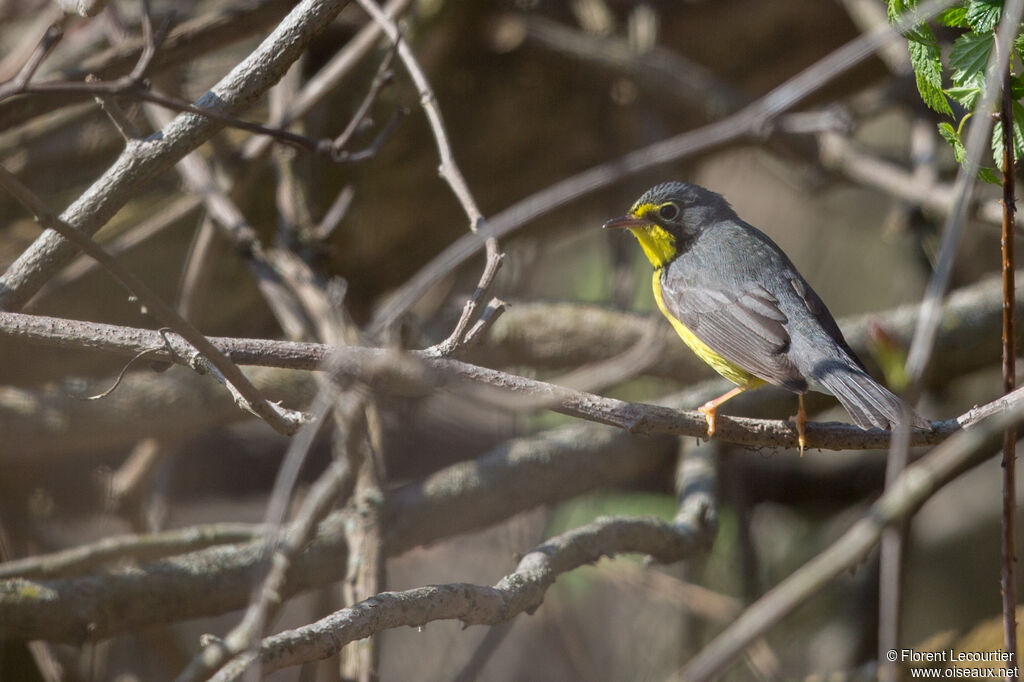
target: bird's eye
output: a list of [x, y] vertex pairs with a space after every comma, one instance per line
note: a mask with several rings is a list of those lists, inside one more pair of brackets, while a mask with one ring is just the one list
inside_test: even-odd
[[658, 214], [661, 219], [668, 221], [672, 221], [679, 217], [680, 210], [677, 204], [670, 202], [659, 207]]

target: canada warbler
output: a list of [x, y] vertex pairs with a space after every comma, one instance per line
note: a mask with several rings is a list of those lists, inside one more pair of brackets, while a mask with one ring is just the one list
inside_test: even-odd
[[[698, 356], [737, 387], [698, 408], [706, 415], [709, 437], [715, 433], [715, 409], [730, 398], [767, 382], [797, 393], [800, 401], [795, 421], [801, 453], [805, 445], [803, 394], [810, 389], [836, 396], [860, 428], [889, 428], [904, 422], [904, 403], [870, 376], [845, 339], [828, 309], [780, 248], [767, 235], [740, 219], [722, 195], [692, 184], [671, 181], [651, 188], [636, 201], [627, 215], [605, 223], [604, 228], [630, 229], [654, 267], [653, 287], [656, 303], [682, 339]], [[930, 423], [910, 409], [910, 426], [930, 429]]]

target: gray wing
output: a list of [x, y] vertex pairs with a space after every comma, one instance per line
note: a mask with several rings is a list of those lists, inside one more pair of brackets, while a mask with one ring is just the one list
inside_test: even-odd
[[788, 318], [779, 307], [777, 298], [758, 284], [748, 283], [733, 291], [714, 290], [686, 283], [669, 268], [661, 279], [663, 299], [668, 310], [705, 344], [742, 369], [768, 382], [796, 392], [806, 391], [808, 385], [800, 372], [787, 356], [791, 338], [785, 327]]

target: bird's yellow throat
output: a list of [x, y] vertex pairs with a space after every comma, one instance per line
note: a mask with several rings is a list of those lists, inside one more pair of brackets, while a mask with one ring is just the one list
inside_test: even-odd
[[[664, 301], [661, 288], [662, 269], [678, 255], [675, 237], [662, 227], [653, 223], [643, 227], [630, 228], [655, 270], [652, 281], [655, 300], [659, 309], [670, 322], [684, 342], [703, 360], [723, 376], [737, 385], [751, 387], [761, 384], [762, 380], [747, 372], [724, 357], [705, 344], [687, 327], [671, 313]], [[648, 212], [659, 208], [651, 203], [635, 207], [631, 212], [634, 217], [641, 218]]]
[[651, 225], [647, 227], [629, 229], [638, 240], [645, 254], [656, 270], [661, 268], [674, 259], [677, 253], [675, 237], [664, 229], [657, 225]]

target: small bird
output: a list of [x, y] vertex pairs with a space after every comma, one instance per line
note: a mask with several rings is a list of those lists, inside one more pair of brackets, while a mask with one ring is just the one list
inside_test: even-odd
[[[704, 361], [737, 387], [698, 408], [706, 417], [709, 437], [714, 436], [717, 407], [746, 390], [768, 383], [796, 392], [799, 404], [795, 422], [801, 455], [806, 444], [803, 396], [809, 389], [835, 395], [859, 427], [888, 429], [903, 423], [905, 406], [900, 399], [873, 379], [850, 347], [830, 312], [783, 251], [764, 233], [739, 218], [723, 196], [702, 187], [682, 182], [669, 182], [652, 187], [635, 202], [627, 215], [606, 222], [603, 228], [630, 229], [654, 268], [653, 287], [655, 302], [685, 343]], [[910, 426], [930, 430], [929, 422], [909, 409]]]

